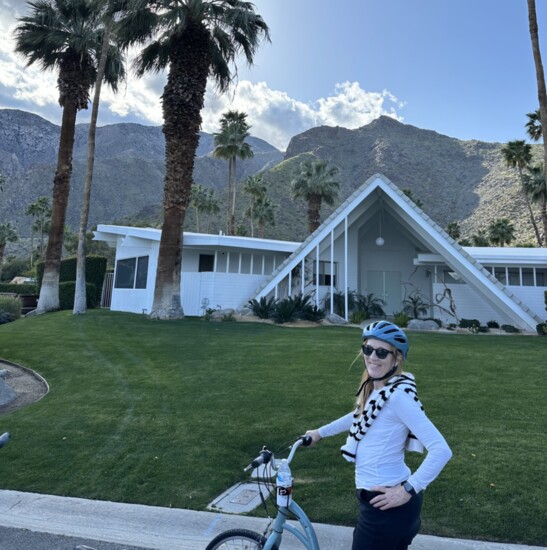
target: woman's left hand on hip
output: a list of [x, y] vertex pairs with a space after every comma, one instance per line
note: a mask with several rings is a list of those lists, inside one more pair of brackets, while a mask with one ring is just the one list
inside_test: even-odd
[[402, 485], [399, 485], [394, 487], [390, 487], [376, 486], [371, 488], [371, 491], [380, 492], [383, 494], [376, 496], [370, 500], [370, 504], [381, 510], [386, 510], [406, 504], [411, 499], [411, 495], [406, 491]]

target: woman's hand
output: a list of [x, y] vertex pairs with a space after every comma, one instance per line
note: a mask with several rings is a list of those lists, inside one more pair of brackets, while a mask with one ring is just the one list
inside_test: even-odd
[[403, 505], [407, 503], [411, 499], [411, 495], [406, 491], [402, 485], [400, 485], [393, 487], [388, 487], [376, 486], [369, 489], [372, 491], [381, 492], [382, 494], [375, 497], [370, 500], [370, 504], [381, 510], [385, 510]]
[[304, 434], [310, 436], [312, 439], [312, 443], [308, 446], [312, 447], [318, 442], [322, 439], [319, 433], [319, 430], [309, 430]]

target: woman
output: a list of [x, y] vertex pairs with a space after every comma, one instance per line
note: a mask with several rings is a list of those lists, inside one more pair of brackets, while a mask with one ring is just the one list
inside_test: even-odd
[[[452, 455], [445, 439], [425, 414], [417, 396], [413, 375], [401, 371], [409, 349], [408, 339], [400, 328], [388, 321], [377, 321], [364, 328], [362, 349], [366, 368], [358, 391], [355, 411], [315, 430], [307, 431], [316, 444], [321, 438], [349, 432], [346, 443], [341, 449], [344, 458], [355, 463], [355, 479], [360, 512], [353, 538], [353, 550], [405, 550], [419, 530], [423, 491], [439, 474]], [[428, 454], [414, 473], [404, 462], [404, 449], [422, 451], [425, 446]]]

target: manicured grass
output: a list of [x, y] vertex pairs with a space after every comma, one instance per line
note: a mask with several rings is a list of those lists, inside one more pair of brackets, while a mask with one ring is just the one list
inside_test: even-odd
[[[0, 432], [10, 430], [13, 440], [0, 454], [2, 488], [185, 508], [202, 509], [229, 486], [245, 477], [241, 470], [264, 444], [275, 450], [305, 431], [350, 411], [362, 368], [357, 364], [351, 367], [360, 343], [359, 329], [344, 327], [291, 328], [255, 323], [217, 323], [191, 319], [175, 322], [151, 321], [145, 316], [93, 310], [83, 317], [64, 312], [22, 319], [0, 327], [0, 357], [32, 368], [46, 378], [52, 390], [42, 401], [0, 418]], [[411, 333], [411, 353], [407, 369], [416, 375], [420, 397], [427, 412], [448, 440], [455, 457], [426, 492], [422, 532], [437, 535], [543, 545], [547, 542], [546, 451], [547, 410], [545, 406], [547, 338], [527, 336], [468, 335]], [[315, 521], [352, 525], [356, 516], [352, 466], [342, 459], [338, 449], [344, 440], [342, 436], [323, 441], [317, 448], [298, 452], [293, 466], [296, 477], [295, 497]], [[410, 454], [409, 461], [417, 465], [417, 455]]]

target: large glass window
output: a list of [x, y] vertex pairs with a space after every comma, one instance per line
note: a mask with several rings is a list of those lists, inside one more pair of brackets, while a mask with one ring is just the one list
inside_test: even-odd
[[512, 268], [508, 268], [508, 284], [514, 286], [520, 286], [521, 282], [520, 281], [520, 271], [518, 267], [517, 268], [511, 267]]
[[522, 268], [522, 285], [525, 286], [534, 286], [534, 277], [533, 268]]
[[547, 269], [536, 268], [536, 285], [539, 286], [543, 287], [547, 286]]
[[143, 257], [122, 259], [116, 262], [116, 270], [114, 288], [126, 289], [133, 288], [142, 289], [146, 288], [149, 256], [144, 256]]

